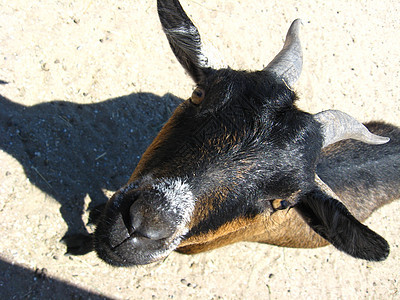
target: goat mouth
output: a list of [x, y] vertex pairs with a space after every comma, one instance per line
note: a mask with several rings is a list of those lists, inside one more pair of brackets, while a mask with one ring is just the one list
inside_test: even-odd
[[150, 239], [138, 234], [133, 233], [116, 244], [112, 245], [108, 237], [99, 238], [95, 237], [95, 249], [99, 257], [106, 262], [114, 266], [119, 266], [123, 267], [149, 264], [165, 258], [177, 247], [181, 240], [180, 236], [157, 240]]
[[113, 251], [117, 251], [118, 252], [120, 248], [124, 247], [125, 244], [128, 243], [139, 246], [139, 244], [153, 244], [153, 246], [156, 246], [155, 249], [147, 248], [147, 250], [161, 250], [161, 248], [165, 248], [166, 250], [170, 247], [169, 246], [174, 239], [172, 238], [167, 238], [156, 240], [148, 238], [140, 234], [134, 233], [132, 233], [126, 238], [121, 241], [121, 242], [114, 245], [110, 245], [110, 249]]

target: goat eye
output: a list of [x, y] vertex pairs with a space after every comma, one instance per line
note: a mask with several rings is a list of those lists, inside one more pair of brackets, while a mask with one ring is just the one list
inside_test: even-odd
[[205, 94], [204, 90], [201, 88], [197, 87], [193, 92], [191, 97], [190, 100], [192, 103], [198, 105], [204, 100]]

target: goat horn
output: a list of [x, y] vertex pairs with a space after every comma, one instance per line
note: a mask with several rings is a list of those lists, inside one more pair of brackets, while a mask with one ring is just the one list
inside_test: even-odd
[[322, 124], [322, 128], [324, 139], [323, 149], [329, 145], [342, 140], [347, 139], [354, 139], [370, 144], [383, 144], [388, 142], [391, 138], [379, 136], [372, 133], [361, 123], [349, 115], [343, 112], [336, 110], [328, 110], [315, 114], [314, 117], [315, 119]]
[[271, 72], [276, 76], [281, 79], [290, 87], [292, 87], [298, 79], [301, 73], [303, 60], [302, 57], [302, 52], [300, 40], [299, 35], [299, 30], [302, 23], [301, 19], [296, 19], [291, 25], [286, 36], [284, 45], [282, 49], [268, 65], [263, 70]]

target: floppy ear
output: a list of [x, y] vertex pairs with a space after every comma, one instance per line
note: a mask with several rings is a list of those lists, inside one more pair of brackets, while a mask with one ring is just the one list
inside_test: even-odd
[[374, 261], [380, 261], [386, 259], [389, 253], [389, 245], [385, 239], [358, 221], [348, 210], [342, 203], [326, 194], [316, 187], [315, 189], [303, 196], [295, 206], [296, 211], [299, 212], [309, 226], [316, 232], [340, 250], [354, 257]]
[[205, 55], [199, 32], [187, 15], [180, 4], [178, 0], [158, 0], [157, 5], [159, 17], [162, 25], [163, 30], [166, 35], [172, 50], [180, 63], [197, 84], [203, 77], [205, 72], [211, 68], [211, 64], [207, 56]]

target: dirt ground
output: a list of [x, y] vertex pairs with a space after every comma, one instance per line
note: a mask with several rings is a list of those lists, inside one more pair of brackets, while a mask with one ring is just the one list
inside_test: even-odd
[[[135, 268], [113, 268], [100, 261], [94, 253], [77, 257], [65, 256], [65, 247], [60, 241], [64, 234], [89, 231], [94, 228], [85, 228], [88, 207], [105, 201], [112, 192], [126, 182], [146, 147], [181, 99], [191, 95], [193, 84], [176, 61], [161, 30], [158, 19], [155, 0], [117, 1], [28, 1], [0, 1], [0, 294], [2, 299], [70, 299], [147, 299], [151, 298], [249, 299], [400, 299], [400, 201], [387, 205], [375, 213], [365, 223], [386, 238], [391, 245], [391, 254], [385, 262], [374, 263], [353, 259], [330, 246], [320, 249], [289, 249], [254, 243], [241, 243], [199, 255], [189, 256], [173, 253], [163, 262]], [[333, 108], [343, 110], [362, 121], [385, 120], [400, 126], [400, 2], [387, 0], [375, 1], [282, 1], [182, 0], [182, 5], [198, 26], [202, 34], [220, 50], [227, 64], [234, 68], [262, 69], [280, 49], [290, 22], [299, 17], [303, 18], [302, 38], [304, 53], [303, 74], [296, 87], [300, 97], [299, 107], [312, 112]]]

